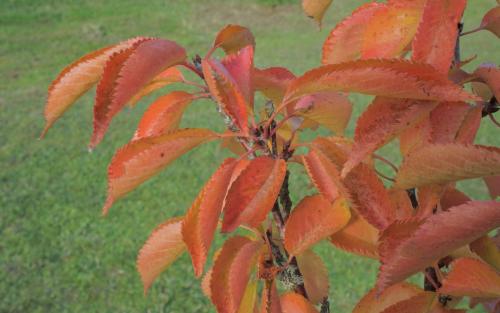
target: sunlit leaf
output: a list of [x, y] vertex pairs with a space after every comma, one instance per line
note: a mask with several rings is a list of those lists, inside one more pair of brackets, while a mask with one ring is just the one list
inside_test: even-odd
[[415, 285], [403, 282], [403, 283], [396, 284], [388, 288], [380, 294], [376, 288], [371, 289], [356, 305], [352, 313], [378, 313], [382, 312], [387, 308], [401, 301], [406, 300], [422, 293], [424, 291]]
[[228, 54], [236, 53], [237, 52], [244, 47], [250, 45], [255, 46], [255, 40], [253, 35], [249, 29], [243, 26], [230, 24], [224, 27], [217, 35], [214, 42], [213, 47], [216, 48], [220, 47]]
[[177, 67], [173, 67], [166, 70], [159, 74], [150, 82], [134, 95], [129, 102], [130, 106], [135, 106], [142, 98], [159, 89], [174, 83], [182, 82], [185, 80], [181, 71]]
[[305, 298], [301, 295], [296, 293], [289, 292], [282, 295], [280, 299], [282, 309], [282, 313], [318, 313], [315, 307]]
[[323, 17], [328, 8], [331, 4], [333, 0], [302, 0], [302, 6], [304, 11], [307, 16], [315, 20], [321, 28], [321, 26]]
[[145, 138], [134, 141], [124, 146], [116, 152], [108, 168], [108, 196], [103, 209], [105, 215], [115, 201], [134, 189], [145, 181], [159, 172], [177, 158], [198, 145], [216, 138], [216, 134], [206, 129], [183, 129], [159, 136]]
[[340, 197], [333, 204], [327, 199], [321, 195], [307, 196], [294, 208], [287, 221], [285, 227], [284, 244], [287, 251], [292, 255], [297, 255], [303, 252], [319, 241], [329, 236], [343, 228], [348, 222], [351, 216], [349, 208], [345, 200]]
[[253, 281], [249, 282], [245, 290], [245, 292], [243, 296], [238, 310], [237, 313], [253, 313], [255, 312], [255, 308], [257, 297], [257, 281]]
[[253, 108], [254, 96], [253, 83], [253, 79], [252, 75], [253, 71], [254, 50], [253, 46], [249, 45], [241, 49], [236, 53], [226, 56], [221, 62], [230, 74], [234, 79], [237, 86], [250, 108]]
[[296, 257], [300, 271], [304, 279], [304, 284], [308, 298], [313, 304], [318, 304], [326, 297], [328, 297], [329, 291], [329, 284], [328, 271], [325, 264], [321, 258], [311, 250], [307, 250]]
[[263, 156], [252, 160], [235, 181], [229, 190], [225, 204], [224, 211], [224, 217], [222, 227], [222, 232], [231, 232], [236, 229], [239, 225], [244, 224], [253, 227], [258, 226], [266, 217], [271, 210], [278, 195], [286, 172], [286, 163], [281, 159], [277, 160]]
[[181, 232], [182, 218], [172, 218], [157, 227], [152, 233], [140, 251], [137, 260], [137, 268], [141, 276], [142, 281], [144, 285], [145, 294], [158, 275], [162, 272], [186, 250], [186, 247], [183, 241]]
[[360, 216], [353, 216], [348, 224], [342, 229], [331, 236], [330, 241], [338, 248], [354, 254], [371, 258], [378, 259], [378, 247], [379, 231]]

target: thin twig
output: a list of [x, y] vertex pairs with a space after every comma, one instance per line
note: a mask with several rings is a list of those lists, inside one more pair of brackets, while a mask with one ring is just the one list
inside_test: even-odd
[[396, 165], [395, 165], [390, 161], [383, 157], [379, 155], [374, 153], [373, 155], [374, 159], [376, 159], [383, 162], [384, 163], [388, 165], [397, 173], [398, 171], [398, 169]]
[[379, 171], [380, 170], [375, 169], [375, 171], [379, 176], [392, 182], [395, 182], [395, 179], [387, 176]]
[[487, 115], [489, 116], [489, 117], [492, 122], [498, 127], [500, 127], [500, 124], [496, 119], [492, 113], [491, 113]]

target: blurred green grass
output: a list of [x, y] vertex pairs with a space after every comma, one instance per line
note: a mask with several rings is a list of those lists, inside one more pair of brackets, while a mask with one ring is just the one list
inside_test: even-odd
[[[88, 153], [86, 147], [90, 135], [93, 95], [86, 95], [58, 122], [43, 141], [36, 140], [43, 126], [42, 112], [48, 84], [66, 64], [92, 50], [137, 35], [158, 36], [175, 40], [186, 47], [191, 56], [202, 54], [208, 49], [217, 30], [230, 22], [250, 26], [257, 38], [256, 64], [261, 67], [279, 65], [288, 67], [297, 74], [319, 65], [321, 46], [329, 30], [343, 17], [364, 1], [336, 0], [326, 16], [323, 30], [319, 31], [300, 11], [299, 1], [265, 0], [222, 0], [208, 1], [152, 0], [147, 3], [131, 0], [113, 1], [1, 0], [0, 5], [0, 72], [3, 78], [0, 88], [0, 252], [0, 312], [212, 312], [209, 302], [202, 294], [197, 280], [193, 277], [189, 259], [185, 256], [160, 277], [147, 297], [143, 296], [140, 280], [135, 270], [135, 260], [137, 252], [153, 228], [168, 217], [182, 214], [225, 154], [217, 145], [211, 144], [194, 151], [117, 203], [105, 220], [99, 215], [106, 191], [106, 167], [114, 151], [129, 139], [145, 107], [155, 97], [149, 97], [135, 110], [127, 110], [116, 119], [104, 141], [93, 153]], [[318, 248], [330, 270], [332, 305], [335, 312], [350, 312], [359, 297], [367, 291], [374, 282], [377, 266], [376, 262], [350, 256], [322, 243]], [[469, 67], [485, 61], [498, 63], [498, 40], [488, 32], [463, 39], [463, 57], [479, 54]], [[190, 108], [182, 125], [188, 126], [222, 128], [222, 123], [211, 105], [200, 102]], [[465, 17], [467, 30], [477, 25], [485, 11], [495, 4], [494, 0], [472, 1]], [[480, 132], [478, 142], [498, 145], [500, 141], [492, 127], [485, 125]], [[307, 181], [297, 178], [291, 183], [295, 198], [309, 191]], [[464, 184], [476, 197], [485, 198], [484, 187], [476, 180]], [[368, 101], [369, 97], [355, 96], [357, 117]], [[395, 146], [391, 145], [381, 152], [395, 158]], [[348, 130], [351, 135], [354, 127], [352, 122]]]

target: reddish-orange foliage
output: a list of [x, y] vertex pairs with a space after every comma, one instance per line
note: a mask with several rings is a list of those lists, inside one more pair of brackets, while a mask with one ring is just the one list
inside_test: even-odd
[[[145, 96], [175, 82], [178, 89], [158, 98], [147, 108], [130, 142], [117, 151], [108, 169], [108, 193], [104, 213], [118, 200], [187, 152], [204, 143], [217, 140], [237, 157], [225, 159], [199, 192], [184, 216], [168, 219], [153, 232], [138, 255], [137, 266], [146, 292], [157, 276], [187, 249], [196, 277], [202, 277], [201, 288], [220, 313], [329, 313], [329, 282], [326, 261], [312, 251], [317, 242], [327, 238], [335, 248], [381, 261], [377, 283], [356, 305], [354, 313], [465, 313], [455, 305], [464, 297], [471, 297], [471, 306], [479, 303], [492, 313], [500, 307], [500, 201], [500, 147], [474, 144], [476, 136], [485, 121], [500, 126], [495, 116], [500, 96], [500, 70], [494, 64], [483, 64], [469, 71], [462, 67], [473, 59], [460, 60], [460, 37], [484, 29], [500, 35], [499, 6], [487, 12], [478, 28], [462, 33], [460, 22], [469, 3], [464, 0], [392, 0], [366, 3], [336, 25], [324, 42], [321, 65], [297, 77], [285, 67], [256, 68], [254, 64], [255, 39], [249, 28], [230, 24], [220, 31], [205, 56], [187, 60], [185, 50], [175, 42], [156, 38], [138, 37], [90, 53], [65, 68], [50, 86], [45, 111], [46, 126], [42, 134], [84, 93], [97, 84], [94, 112], [94, 130], [90, 146], [95, 147], [102, 139], [114, 116], [128, 103], [132, 107]], [[200, 128], [179, 128], [187, 105], [198, 99], [209, 99], [221, 115], [225, 129], [222, 133]], [[482, 178], [493, 201], [476, 201], [456, 185], [457, 180]], [[359, 93], [376, 96], [357, 120], [352, 140], [348, 128], [355, 104], [348, 93]], [[302, 0], [303, 10], [320, 25], [333, 0]], [[300, 167], [319, 194], [303, 192], [291, 196], [290, 177], [297, 176]], [[401, 163], [393, 163], [378, 150], [396, 139], [400, 143]], [[210, 263], [208, 259], [219, 226], [223, 242]], [[425, 274], [422, 288], [403, 281], [417, 273]], [[310, 141], [300, 133], [319, 130], [323, 135]], [[266, 100], [256, 103], [256, 91]]]

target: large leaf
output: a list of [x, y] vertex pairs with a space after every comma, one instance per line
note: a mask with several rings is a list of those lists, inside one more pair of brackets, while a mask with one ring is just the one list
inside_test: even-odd
[[257, 227], [266, 217], [271, 210], [278, 195], [286, 172], [286, 163], [281, 159], [278, 160], [263, 156], [252, 160], [235, 181], [229, 190], [225, 204], [224, 211], [224, 217], [222, 227], [222, 232], [230, 232], [236, 229], [239, 225], [244, 224], [253, 227]]
[[235, 81], [247, 104], [253, 109], [254, 96], [253, 83], [253, 78], [252, 76], [254, 64], [253, 65], [254, 55], [254, 50], [253, 46], [249, 45], [239, 50], [240, 52], [226, 56], [221, 62]]
[[182, 218], [172, 218], [157, 227], [152, 233], [140, 251], [137, 260], [137, 267], [144, 285], [145, 294], [158, 275], [162, 272], [186, 250], [186, 247], [183, 241], [181, 232]]
[[156, 76], [154, 79], [145, 86], [134, 95], [129, 102], [131, 107], [135, 106], [139, 100], [153, 92], [159, 89], [174, 83], [183, 82], [185, 81], [184, 77], [181, 71], [177, 67], [169, 68]]
[[461, 258], [454, 261], [451, 265], [451, 270], [442, 282], [442, 286], [439, 290], [440, 293], [459, 297], [466, 296], [482, 298], [500, 298], [500, 274], [491, 267], [479, 260], [471, 258]]
[[405, 159], [399, 170], [396, 180], [395, 186], [398, 188], [407, 189], [432, 184], [440, 184], [465, 179], [488, 176], [500, 175], [500, 148], [482, 146], [478, 145], [444, 144], [434, 144], [432, 145], [427, 145], [409, 154]]
[[183, 238], [191, 255], [195, 275], [198, 277], [202, 274], [204, 265], [215, 233], [220, 214], [221, 214], [225, 197], [230, 184], [233, 171], [237, 163], [233, 158], [228, 158], [223, 163], [212, 176], [202, 189], [186, 214], [183, 224], [182, 229]]
[[134, 141], [126, 145], [116, 152], [108, 168], [108, 196], [102, 212], [106, 214], [114, 201], [123, 196], [151, 177], [159, 172], [177, 158], [198, 145], [216, 138], [216, 134], [211, 131], [204, 129], [183, 129], [159, 136], [145, 138]]
[[421, 22], [418, 28], [418, 31], [413, 42], [413, 49], [412, 60], [419, 61], [430, 64], [444, 74], [448, 73], [454, 54], [458, 32], [457, 26], [460, 21], [466, 5], [466, 0], [428, 0], [425, 6]]
[[363, 44], [364, 35], [370, 20], [375, 12], [385, 7], [385, 4], [371, 2], [360, 7], [349, 16], [340, 22], [330, 33], [323, 46], [322, 63], [325, 64], [335, 64], [354, 60], [360, 57]]
[[459, 86], [446, 79], [431, 66], [402, 60], [362, 60], [322, 66], [305, 73], [290, 84], [285, 97], [285, 101], [289, 102], [304, 95], [325, 91], [334, 91], [355, 92], [373, 95], [421, 100], [458, 101], [475, 100], [476, 96], [467, 93]]
[[161, 39], [152, 39], [140, 43], [129, 49], [113, 55], [108, 61], [105, 66], [103, 76], [96, 90], [96, 101], [94, 109], [94, 130], [89, 147], [95, 147], [102, 139], [112, 119], [125, 105], [136, 94], [148, 83], [156, 76], [166, 69], [173, 66], [184, 62], [186, 58], [186, 54], [185, 50], [174, 42]]
[[217, 101], [223, 112], [231, 119], [231, 127], [237, 127], [244, 133], [248, 132], [247, 104], [245, 98], [238, 85], [235, 79], [224, 66], [223, 64], [216, 60], [211, 60], [207, 59], [202, 61], [202, 67], [205, 79], [211, 93]]
[[394, 304], [399, 302], [413, 297], [423, 292], [424, 291], [415, 285], [403, 282], [403, 283], [396, 284], [388, 288], [379, 294], [378, 290], [375, 288], [371, 289], [357, 304], [354, 309], [352, 313], [379, 313], [383, 311]]
[[315, 307], [305, 298], [301, 295], [296, 293], [289, 292], [282, 295], [280, 299], [282, 309], [282, 313], [318, 313]]
[[340, 249], [354, 254], [371, 258], [378, 259], [378, 247], [379, 231], [360, 216], [355, 215], [351, 219], [348, 225], [331, 236], [330, 239], [331, 243]]
[[294, 78], [295, 80], [295, 75], [285, 68], [281, 67], [269, 67], [271, 68], [259, 69], [255, 68], [253, 71], [253, 84], [255, 89], [263, 93], [266, 97], [270, 99], [276, 104], [280, 104], [290, 83]]
[[42, 133], [42, 137], [59, 117], [82, 95], [98, 82], [102, 75], [106, 63], [110, 57], [114, 54], [127, 49], [150, 38], [138, 37], [93, 52], [86, 55], [66, 67], [51, 84], [48, 90], [48, 96], [44, 113], [46, 121], [45, 129]]
[[376, 150], [396, 137], [405, 129], [412, 126], [424, 117], [437, 105], [435, 102], [403, 100], [394, 98], [376, 97], [375, 99], [357, 120], [354, 139], [355, 141], [352, 152], [350, 153], [349, 158], [342, 171], [344, 176], [365, 158]]
[[379, 290], [398, 282], [436, 262], [441, 258], [447, 256], [455, 250], [477, 239], [492, 230], [500, 226], [500, 203], [492, 201], [472, 201], [465, 204], [453, 207], [446, 211], [431, 216], [423, 222], [407, 221], [391, 225], [382, 236], [380, 250], [382, 264], [379, 273], [377, 283]]
[[249, 45], [255, 46], [255, 40], [253, 35], [249, 29], [245, 27], [238, 25], [229, 24], [219, 31], [214, 41], [213, 45], [214, 49], [220, 47], [228, 54], [236, 53], [241, 49]]
[[304, 280], [304, 284], [308, 298], [313, 304], [320, 303], [326, 297], [328, 297], [329, 291], [329, 285], [328, 270], [321, 257], [316, 254], [311, 250], [307, 250], [296, 257], [298, 265]]
[[188, 105], [193, 101], [195, 96], [183, 91], [175, 91], [155, 100], [148, 108], [141, 119], [133, 138], [135, 140], [147, 137], [158, 136], [178, 128], [183, 114]]
[[349, 208], [345, 200], [340, 197], [333, 204], [327, 199], [321, 195], [307, 196], [294, 208], [287, 221], [285, 226], [284, 245], [289, 254], [294, 255], [300, 254], [319, 241], [333, 234], [343, 228], [348, 222], [351, 216]]
[[458, 133], [461, 128], [463, 123], [471, 108], [467, 103], [461, 102], [441, 102], [429, 115], [431, 127], [431, 143], [442, 144], [455, 142]]
[[302, 0], [302, 6], [304, 11], [307, 16], [315, 20], [321, 28], [321, 26], [323, 17], [328, 8], [331, 4], [333, 0]]

